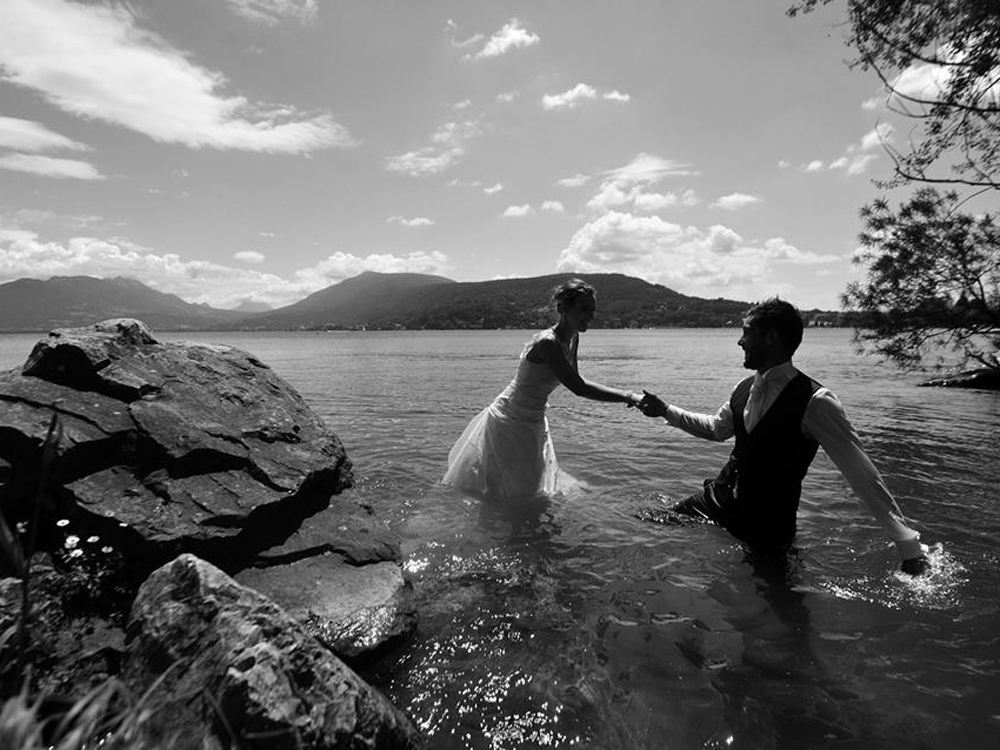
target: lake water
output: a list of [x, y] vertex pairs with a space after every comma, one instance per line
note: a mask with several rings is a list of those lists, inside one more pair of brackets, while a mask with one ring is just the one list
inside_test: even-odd
[[[730, 447], [701, 441], [617, 405], [584, 401], [559, 388], [550, 401], [549, 421], [560, 465], [589, 486], [578, 496], [557, 499], [542, 514], [509, 513], [438, 485], [449, 449], [466, 424], [511, 379], [527, 331], [159, 334], [163, 340], [189, 339], [234, 345], [254, 353], [292, 384], [341, 437], [355, 466], [356, 486], [348, 491], [370, 502], [402, 538], [406, 569], [414, 584], [421, 618], [416, 634], [364, 675], [414, 718], [435, 750], [494, 748], [980, 748], [1000, 746], [1000, 393], [915, 387], [921, 378], [854, 355], [848, 330], [808, 330], [795, 364], [836, 392], [908, 518], [931, 547], [932, 573], [917, 580], [898, 573], [897, 554], [821, 450], [804, 485], [796, 553], [782, 572], [761, 567], [718, 527], [656, 523], [665, 496], [684, 497], [723, 464]], [[685, 408], [715, 411], [744, 373], [735, 330], [593, 331], [581, 337], [580, 371], [590, 379], [635, 389], [644, 387]], [[2, 335], [0, 368], [19, 366], [38, 335]]]

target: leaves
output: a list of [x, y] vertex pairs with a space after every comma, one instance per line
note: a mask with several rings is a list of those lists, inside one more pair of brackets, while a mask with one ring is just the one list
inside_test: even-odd
[[1000, 347], [1000, 230], [990, 214], [975, 216], [959, 212], [959, 197], [954, 191], [943, 194], [932, 188], [921, 188], [895, 212], [884, 199], [877, 200], [860, 210], [864, 228], [860, 237], [862, 249], [854, 261], [868, 267], [868, 281], [851, 283], [841, 298], [845, 306], [864, 312], [866, 328], [856, 331], [856, 340], [864, 351], [872, 351], [903, 366], [917, 366], [932, 347], [944, 346], [987, 367], [999, 367], [993, 353]]

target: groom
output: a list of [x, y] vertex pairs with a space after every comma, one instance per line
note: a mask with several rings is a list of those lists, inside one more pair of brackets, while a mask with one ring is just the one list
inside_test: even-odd
[[742, 335], [738, 342], [745, 354], [744, 367], [757, 372], [737, 385], [729, 398], [715, 414], [696, 414], [665, 403], [648, 392], [638, 406], [647, 417], [663, 417], [669, 424], [701, 438], [722, 442], [735, 434], [735, 444], [729, 460], [715, 479], [705, 481], [703, 489], [675, 506], [677, 512], [716, 522], [752, 548], [763, 550], [785, 550], [794, 542], [796, 517], [803, 479], [820, 445], [895, 544], [905, 573], [920, 574], [929, 566], [917, 532], [909, 527], [878, 471], [867, 456], [836, 395], [793, 367], [791, 358], [803, 338], [803, 321], [797, 309], [787, 302], [773, 298], [752, 306], [744, 318]]

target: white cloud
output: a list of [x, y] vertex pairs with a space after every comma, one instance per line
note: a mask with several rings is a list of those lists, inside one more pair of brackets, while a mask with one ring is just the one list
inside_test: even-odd
[[234, 258], [240, 261], [251, 264], [261, 264], [265, 259], [265, 255], [256, 251], [241, 251], [234, 254]]
[[497, 57], [515, 49], [528, 47], [540, 43], [540, 37], [524, 28], [519, 20], [515, 18], [506, 23], [499, 31], [495, 32], [480, 51], [474, 55], [468, 57], [479, 59]]
[[414, 176], [425, 176], [439, 173], [451, 167], [463, 157], [466, 151], [466, 143], [481, 134], [481, 129], [475, 121], [445, 123], [432, 134], [431, 139], [432, 144], [417, 150], [387, 158], [385, 164], [387, 170]]
[[906, 69], [890, 82], [891, 92], [887, 91], [882, 97], [874, 97], [863, 102], [862, 106], [869, 110], [875, 109], [884, 104], [889, 105], [899, 104], [896, 94], [915, 99], [931, 102], [936, 101], [947, 85], [952, 71], [944, 66], [927, 63], [917, 63]]
[[760, 198], [752, 195], [735, 192], [718, 198], [710, 207], [719, 208], [729, 211], [735, 211], [749, 206], [758, 204], [764, 201]]
[[268, 238], [274, 238], [278, 235], [274, 232], [270, 231], [261, 231], [257, 234], [261, 237]]
[[429, 226], [434, 225], [434, 221], [428, 218], [424, 217], [405, 218], [400, 216], [391, 216], [386, 221], [386, 223], [393, 223], [408, 227], [412, 227]]
[[690, 293], [718, 295], [739, 293], [751, 296], [758, 293], [762, 284], [770, 284], [776, 263], [821, 264], [844, 261], [836, 256], [821, 256], [798, 250], [779, 237], [769, 239], [762, 243], [748, 242], [732, 229], [721, 225], [714, 225], [706, 231], [693, 226], [685, 226], [665, 221], [657, 216], [640, 216], [619, 212], [609, 212], [579, 229], [561, 253], [557, 270], [583, 273], [618, 272], [636, 276]]
[[164, 38], [138, 27], [136, 17], [128, 5], [81, 4], [64, 0], [4, 0], [0, 5], [0, 68], [6, 81], [39, 92], [47, 102], [71, 114], [128, 128], [161, 142], [212, 148], [274, 153], [303, 153], [325, 148], [355, 145], [347, 130], [326, 113], [305, 116], [288, 106], [265, 106], [241, 96], [223, 94], [228, 82], [222, 74], [194, 64], [189, 53], [173, 48]]
[[550, 212], [561, 213], [565, 211], [564, 205], [559, 200], [545, 200], [541, 205], [541, 210]]
[[504, 187], [501, 182], [497, 182], [493, 185], [488, 187], [483, 187], [483, 192], [490, 195], [503, 191]]
[[38, 122], [5, 116], [0, 116], [0, 148], [7, 148], [19, 151], [36, 152], [48, 150], [90, 150], [87, 146], [51, 130]]
[[106, 177], [98, 171], [94, 166], [87, 162], [78, 160], [52, 157], [34, 154], [9, 154], [0, 157], [0, 169], [34, 174], [42, 176], [57, 178], [67, 178], [87, 180], [102, 180]]
[[885, 101], [883, 98], [875, 97], [863, 101], [861, 105], [863, 109], [870, 111], [878, 109]]
[[862, 174], [867, 170], [868, 164], [878, 158], [877, 154], [868, 153], [857, 155], [852, 158], [847, 166], [847, 174], [852, 176]]
[[560, 94], [550, 95], [544, 95], [542, 99], [542, 105], [545, 110], [564, 109], [571, 109], [577, 107], [582, 100], [592, 100], [597, 98], [597, 92], [595, 88], [587, 84], [579, 83], [571, 89]]
[[639, 153], [630, 163], [607, 172], [610, 179], [622, 184], [653, 184], [667, 177], [682, 176], [692, 176], [697, 174], [688, 165], [647, 153]]
[[497, 95], [496, 99], [500, 102], [505, 103], [509, 103], [515, 100], [519, 95], [519, 91], [511, 91], [507, 92], [503, 92]]
[[252, 21], [274, 26], [287, 17], [304, 23], [315, 19], [318, 11], [317, 0], [226, 0], [236, 13]]
[[[485, 38], [481, 33], [476, 33], [471, 37], [461, 41], [451, 38], [451, 44], [456, 47], [463, 48], [477, 44]], [[449, 18], [446, 23], [445, 32], [450, 36], [458, 31], [458, 25], [454, 20]]]
[[533, 213], [533, 210], [530, 204], [525, 204], [521, 205], [511, 205], [506, 208], [503, 214], [504, 218], [519, 217], [524, 217]]
[[386, 273], [398, 273], [405, 272], [441, 275], [447, 271], [449, 264], [446, 254], [435, 251], [416, 251], [404, 256], [399, 256], [388, 254], [371, 254], [367, 256], [359, 256], [349, 253], [338, 252], [331, 255], [311, 268], [296, 271], [295, 276], [300, 282], [305, 283], [317, 290], [367, 271]]
[[863, 151], [873, 150], [880, 147], [885, 143], [891, 143], [894, 127], [888, 123], [880, 123], [868, 133], [863, 136], [858, 147]]
[[788, 160], [782, 159], [778, 161], [778, 168], [783, 170], [788, 168], [792, 165]]
[[858, 142], [848, 145], [843, 154], [827, 163], [821, 160], [816, 160], [802, 166], [803, 171], [810, 173], [820, 172], [825, 169], [833, 171], [844, 170], [847, 175], [852, 176], [863, 174], [867, 169], [869, 164], [878, 158], [878, 153], [872, 153], [881, 149], [883, 145], [892, 143], [894, 136], [894, 127], [888, 123], [879, 123], [876, 127], [864, 135]]
[[627, 165], [608, 171], [597, 192], [588, 202], [587, 206], [591, 209], [601, 211], [630, 205], [640, 210], [655, 210], [680, 203], [691, 205], [697, 201], [692, 191], [685, 192], [683, 199], [672, 194], [648, 193], [648, 188], [669, 177], [696, 175], [687, 165], [646, 153], [640, 153]]
[[630, 198], [635, 209], [644, 212], [655, 212], [665, 208], [678, 206], [680, 202], [680, 198], [674, 193], [660, 194], [662, 193], [643, 193], [639, 192]]
[[291, 280], [253, 269], [233, 267], [204, 261], [185, 261], [173, 253], [159, 254], [121, 238], [74, 237], [64, 242], [43, 241], [37, 233], [13, 226], [0, 215], [0, 283], [27, 276], [41, 278], [57, 275], [86, 275], [109, 278], [119, 276], [135, 278], [160, 291], [176, 294], [189, 302], [210, 304], [217, 307], [232, 307], [249, 296], [276, 306], [286, 305], [334, 283], [368, 270], [384, 272], [412, 272], [442, 274], [448, 269], [448, 256], [438, 252], [416, 252], [403, 256], [373, 254], [364, 256], [338, 252], [310, 267], [298, 270]]
[[600, 98], [604, 100], [622, 103], [630, 101], [630, 95], [614, 90], [601, 93], [591, 85], [583, 83], [579, 83], [571, 89], [560, 94], [548, 95], [542, 95], [542, 105], [544, 110], [572, 109], [578, 106], [584, 101]]
[[576, 175], [558, 180], [556, 184], [563, 187], [579, 187], [587, 184], [590, 180], [589, 176], [577, 173]]
[[[953, 76], [962, 75], [965, 71], [964, 65], [968, 60], [967, 53], [953, 45], [942, 45], [933, 52], [940, 63], [924, 62], [915, 62], [889, 82], [882, 95], [863, 101], [862, 108], [873, 110], [883, 106], [894, 109], [916, 106], [931, 106], [942, 99], [953, 82]], [[976, 92], [980, 104], [1000, 104], [1000, 93], [996, 86], [996, 76], [1000, 69], [996, 64], [984, 78], [985, 82]]]
[[821, 255], [803, 251], [788, 243], [781, 237], [776, 237], [766, 240], [763, 244], [763, 253], [768, 259], [783, 261], [801, 265], [823, 265], [841, 262], [843, 259], [835, 255]]

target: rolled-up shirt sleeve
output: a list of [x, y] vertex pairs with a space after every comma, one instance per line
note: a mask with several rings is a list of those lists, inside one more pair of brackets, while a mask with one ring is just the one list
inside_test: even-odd
[[817, 441], [844, 476], [854, 492], [864, 503], [894, 543], [902, 559], [906, 560], [923, 554], [918, 533], [909, 527], [880, 473], [864, 451], [859, 438], [837, 397], [827, 389], [822, 388], [814, 394], [807, 407], [803, 420], [803, 432]]
[[673, 405], [668, 405], [665, 419], [670, 425], [697, 437], [720, 442], [732, 437], [734, 433], [732, 411], [728, 399], [715, 414], [696, 413], [687, 411]]

